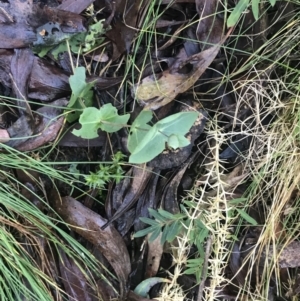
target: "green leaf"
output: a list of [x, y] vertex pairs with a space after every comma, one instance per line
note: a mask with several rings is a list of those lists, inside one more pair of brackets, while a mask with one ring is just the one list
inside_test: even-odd
[[207, 229], [207, 228], [202, 221], [198, 218], [199, 219], [195, 219], [195, 225], [196, 225], [198, 229]]
[[189, 259], [187, 262], [187, 266], [188, 268], [183, 272], [186, 274], [192, 274], [196, 276], [196, 278], [197, 282], [201, 282], [200, 281], [202, 274], [204, 260], [201, 258], [198, 258], [194, 259]]
[[169, 138], [167, 142], [169, 147], [175, 149], [179, 148], [184, 147], [190, 144], [190, 142], [187, 138], [180, 134], [177, 135], [173, 134], [175, 135], [171, 135], [171, 137], [174, 137], [171, 140], [171, 145], [170, 142], [170, 137]]
[[166, 241], [171, 242], [175, 239], [176, 235], [177, 237], [178, 235], [181, 231], [182, 227], [182, 223], [178, 220], [174, 222], [170, 225], [169, 230], [167, 234]]
[[153, 242], [161, 233], [161, 227], [157, 227], [152, 233], [149, 238], [149, 242]]
[[167, 219], [172, 220], [176, 219], [176, 216], [169, 212], [163, 209], [158, 209], [158, 212], [159, 214]]
[[165, 226], [162, 231], [161, 240], [160, 240], [162, 245], [166, 242], [168, 233], [169, 231], [170, 226], [169, 225], [165, 225]]
[[270, 3], [273, 7], [276, 3], [276, 0], [269, 0]]
[[201, 251], [202, 247], [203, 244], [205, 239], [207, 238], [209, 233], [208, 229], [203, 229], [196, 235], [195, 239], [194, 243], [195, 243], [199, 252]]
[[160, 227], [156, 226], [153, 226], [146, 228], [135, 233], [133, 237], [135, 238], [140, 237], [142, 237], [149, 234], [149, 233], [153, 233], [152, 232], [157, 230], [157, 228], [160, 232]]
[[168, 140], [167, 142], [168, 146], [174, 149], [180, 148], [179, 147], [179, 140], [177, 136], [173, 134], [173, 136], [172, 134], [169, 138], [168, 136]]
[[227, 210], [227, 215], [229, 219], [233, 218], [235, 214], [235, 212], [233, 208], [231, 208]]
[[106, 104], [99, 109], [93, 107], [85, 108], [83, 112], [80, 116], [79, 122], [82, 126], [82, 128], [78, 130], [73, 130], [72, 133], [77, 136], [87, 139], [92, 139], [98, 137], [98, 128], [109, 133], [115, 132], [122, 128], [128, 121], [130, 115], [128, 114], [122, 116], [118, 116], [117, 109], [110, 104]]
[[229, 17], [227, 21], [227, 27], [231, 27], [235, 25], [239, 19], [241, 15], [247, 7], [249, 3], [250, 0], [239, 0], [238, 4], [237, 4], [232, 12]]
[[110, 104], [105, 104], [100, 110], [101, 126], [100, 128], [104, 131], [111, 133], [116, 132], [126, 125], [131, 115], [127, 114], [123, 115], [122, 116], [118, 115], [117, 109], [109, 103]]
[[168, 279], [156, 277], [151, 277], [153, 278], [149, 278], [143, 281], [134, 289], [134, 293], [142, 297], [148, 297], [149, 292], [151, 288], [155, 285], [159, 283], [166, 282], [170, 282]]
[[153, 217], [158, 221], [164, 223], [165, 223], [169, 220], [167, 219], [160, 214], [159, 213], [159, 212], [151, 208], [148, 209], [148, 210], [152, 217]]
[[191, 267], [193, 268], [189, 268], [184, 271], [184, 273], [188, 275], [195, 274], [199, 269], [199, 267]]
[[247, 198], [244, 198], [243, 197], [239, 198], [233, 199], [228, 202], [229, 205], [233, 205], [241, 203], [245, 203], [243, 202], [247, 201]]
[[252, 10], [255, 20], [258, 20], [259, 16], [259, 2], [262, 0], [252, 0]]
[[154, 226], [160, 225], [158, 223], [158, 222], [152, 219], [145, 217], [140, 217], [140, 219], [143, 223], [148, 224]]
[[[85, 67], [77, 67], [74, 71], [74, 75], [71, 75], [69, 79], [70, 86], [75, 99], [79, 97], [82, 93], [83, 90], [85, 90], [87, 85], [86, 80], [86, 72]], [[71, 100], [69, 104], [72, 106], [74, 104], [74, 100], [72, 103]]]
[[78, 118], [84, 108], [91, 106], [93, 97], [93, 91], [90, 89], [94, 86], [94, 82], [90, 83], [86, 83], [85, 67], [79, 67], [74, 70], [74, 75], [70, 76], [69, 80], [72, 93], [68, 106], [69, 109], [75, 109], [76, 111], [67, 115], [67, 121], [72, 122]]
[[200, 236], [199, 234], [198, 239], [200, 243], [204, 242], [204, 240], [208, 237], [209, 231], [206, 227], [204, 230], [203, 228], [200, 232]]
[[[189, 208], [196, 209], [194, 208], [198, 205], [193, 201], [184, 200], [184, 204], [186, 204]], [[183, 211], [187, 211], [186, 210], [182, 205], [181, 208]]]
[[104, 39], [102, 37], [101, 39], [97, 38], [99, 35], [104, 33], [105, 31], [103, 27], [103, 24], [104, 20], [100, 20], [100, 21], [90, 26], [86, 36], [85, 39], [84, 45], [83, 52], [87, 52], [91, 50], [94, 47], [101, 44], [102, 43]]
[[69, 172], [73, 174], [73, 176], [77, 179], [79, 179], [80, 174], [80, 170], [77, 169], [78, 164], [76, 163], [72, 163], [69, 168]]
[[[103, 25], [104, 20], [101, 20], [96, 23], [89, 26], [88, 32], [84, 32], [73, 35], [72, 36], [68, 41], [70, 49], [73, 53], [86, 52], [90, 51], [92, 48], [96, 47], [102, 43], [104, 39], [105, 38], [99, 38], [99, 36], [104, 34], [105, 32]], [[58, 59], [58, 55], [61, 53], [68, 51], [68, 47], [66, 42], [62, 43], [61, 43], [55, 48], [51, 51], [52, 54], [56, 60]]]
[[80, 114], [79, 122], [82, 126], [80, 130], [75, 129], [71, 132], [76, 136], [81, 137], [87, 139], [92, 139], [98, 137], [98, 130], [100, 127], [100, 112], [97, 108], [91, 107], [87, 108], [86, 107], [81, 115]]
[[196, 120], [199, 115], [199, 112], [181, 112], [183, 113], [178, 113], [165, 118], [156, 123], [146, 134], [140, 142], [134, 149], [129, 159], [129, 163], [135, 163], [139, 164], [148, 162], [154, 158], [158, 155], [165, 149], [165, 145], [171, 135], [176, 135], [179, 142], [179, 147], [185, 146], [190, 143], [183, 135], [187, 134], [193, 124]]
[[199, 266], [203, 265], [204, 261], [204, 259], [202, 258], [196, 258], [194, 259], [188, 259], [186, 266], [189, 267], [198, 267], [199, 269]]
[[129, 158], [129, 163], [134, 163], [139, 164], [151, 161], [153, 159], [162, 152], [165, 148], [165, 142], [167, 141], [167, 137], [157, 131], [157, 129], [154, 125], [148, 132], [144, 137], [143, 139], [134, 150], [131, 154]]
[[42, 58], [43, 57], [54, 47], [52, 46], [35, 46], [37, 47], [33, 47], [33, 52], [37, 54], [38, 54], [38, 56]]
[[148, 111], [144, 110], [140, 112], [140, 113], [133, 122], [129, 132], [127, 146], [130, 153], [133, 153], [137, 146], [143, 139], [145, 135], [151, 128], [151, 126], [147, 124], [147, 123], [151, 121], [153, 115], [152, 111]]
[[174, 114], [163, 119], [157, 122], [156, 125], [157, 129], [161, 132], [168, 137], [169, 137], [174, 134], [177, 135], [186, 135], [194, 123], [197, 119], [200, 113], [196, 112], [182, 112], [180, 113]]
[[198, 243], [197, 248], [199, 255], [200, 258], [205, 258], [204, 244], [203, 246], [203, 244], [199, 244]]
[[[85, 38], [87, 33], [85, 32], [80, 33], [76, 34], [69, 39], [68, 42], [70, 49], [72, 52], [77, 54], [80, 50], [84, 44]], [[57, 61], [58, 58], [58, 55], [64, 52], [68, 51], [68, 47], [67, 42], [62, 42], [64, 43], [61, 43], [51, 51], [51, 53]]]
[[244, 219], [249, 223], [255, 226], [258, 224], [255, 219], [254, 219], [250, 216], [245, 211], [238, 208], [235, 208], [241, 216]]

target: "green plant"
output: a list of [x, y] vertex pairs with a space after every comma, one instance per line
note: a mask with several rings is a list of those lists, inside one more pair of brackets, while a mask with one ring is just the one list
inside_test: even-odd
[[[152, 119], [153, 115], [152, 111], [147, 111], [143, 110], [136, 118], [130, 128], [128, 140], [128, 149], [131, 154], [129, 161], [131, 163], [144, 163], [150, 161], [164, 150], [167, 144], [170, 148], [175, 149], [186, 146], [191, 142], [185, 136], [188, 132], [198, 116], [198, 112], [183, 112], [171, 115], [159, 121], [152, 126], [148, 124]], [[82, 126], [79, 130], [73, 130], [74, 135], [87, 139], [92, 139], [98, 137], [98, 129], [110, 133], [116, 132], [125, 127], [129, 127], [128, 122], [130, 114], [119, 115], [116, 108], [110, 104], [106, 104], [99, 109], [91, 107], [93, 94], [92, 88], [94, 84], [93, 82], [89, 83], [86, 82], [85, 67], [77, 67], [69, 80], [72, 92], [67, 111], [67, 121], [72, 122], [80, 116], [79, 121]]]
[[188, 132], [198, 117], [198, 112], [183, 112], [171, 115], [159, 121], [152, 126], [148, 125], [152, 118], [152, 111], [143, 111], [137, 116], [130, 129], [128, 141], [128, 148], [131, 153], [129, 160], [130, 163], [143, 163], [149, 161], [158, 155], [166, 148], [166, 143], [169, 148], [175, 149], [187, 146], [191, 143], [185, 136]]
[[[93, 91], [91, 90], [94, 85], [94, 82], [88, 83], [86, 81], [86, 71], [84, 67], [78, 67], [74, 70], [74, 74], [70, 76], [69, 81], [72, 92], [70, 100], [68, 104], [68, 108], [67, 112], [69, 112], [66, 117], [69, 122], [72, 122], [78, 119], [83, 109], [91, 106], [93, 97]], [[68, 111], [71, 110], [71, 112]]]
[[[227, 21], [227, 26], [230, 27], [236, 25], [242, 14], [248, 6], [250, 2], [250, 0], [240, 0], [231, 13]], [[259, 17], [259, 13], [260, 9], [259, 6], [262, 2], [262, 0], [252, 0], [252, 11], [254, 16], [257, 21]], [[273, 6], [275, 5], [276, 1], [277, 0], [269, 0], [270, 4]]]
[[[83, 271], [87, 282], [92, 288], [95, 284], [91, 276], [103, 278], [102, 272], [104, 267], [93, 255], [74, 238], [60, 227], [57, 223], [64, 224], [67, 230], [68, 226], [59, 218], [45, 199], [45, 196], [39, 194], [17, 179], [13, 171], [15, 170], [24, 172], [38, 187], [44, 187], [41, 179], [48, 176], [54, 186], [54, 181], [58, 181], [75, 189], [74, 178], [68, 173], [52, 167], [58, 162], [50, 162], [48, 158], [44, 161], [40, 158], [21, 153], [11, 148], [2, 145], [7, 151], [0, 154], [0, 162], [1, 166], [0, 173], [0, 219], [1, 223], [0, 232], [0, 261], [2, 289], [0, 295], [1, 300], [22, 300], [26, 299], [35, 301], [42, 300], [52, 301], [54, 293], [59, 300], [65, 300], [63, 289], [58, 286], [56, 276], [51, 267], [55, 255], [63, 252]], [[37, 207], [31, 200], [24, 195], [30, 195], [45, 208], [45, 212]], [[77, 183], [81, 183], [78, 179]]]
[[[199, 283], [202, 272], [202, 267], [204, 260], [204, 249], [203, 245], [209, 234], [209, 231], [206, 226], [202, 223], [200, 219], [190, 219], [186, 207], [181, 206], [183, 213], [173, 214], [162, 209], [155, 210], [153, 209], [149, 209], [149, 213], [154, 219], [141, 217], [140, 220], [146, 224], [151, 225], [148, 227], [135, 233], [133, 237], [141, 237], [150, 234], [149, 240], [150, 242], [156, 239], [161, 233], [161, 244], [173, 242], [176, 237], [183, 235], [190, 226], [192, 230], [188, 233], [189, 243], [195, 245], [198, 250], [198, 254], [193, 258], [188, 259], [185, 271], [186, 274], [194, 274]], [[185, 205], [189, 206], [186, 202]]]
[[198, 112], [185, 112], [174, 114], [159, 121], [152, 126], [147, 123], [151, 121], [153, 115], [152, 111], [142, 111], [137, 117], [131, 126], [126, 125], [131, 115], [127, 114], [119, 116], [115, 107], [110, 104], [106, 104], [99, 109], [93, 107], [85, 108], [80, 116], [79, 121], [82, 126], [80, 130], [73, 130], [74, 135], [87, 139], [97, 138], [99, 129], [111, 133], [118, 131], [123, 127], [130, 127], [128, 142], [128, 148], [131, 153], [129, 160], [130, 163], [144, 163], [150, 161], [164, 150], [167, 142], [168, 147], [175, 149], [179, 147], [184, 147], [190, 143], [188, 139], [184, 136], [189, 130], [198, 117]]
[[88, 185], [93, 188], [103, 188], [105, 184], [112, 180], [115, 180], [117, 184], [118, 183], [123, 179], [124, 175], [123, 177], [124, 172], [120, 165], [120, 164], [125, 156], [120, 152], [118, 152], [113, 156], [112, 163], [106, 165], [104, 164], [100, 164], [99, 166], [99, 170], [95, 173], [90, 172], [90, 175], [86, 175], [85, 178], [87, 185]]
[[75, 34], [64, 34], [62, 40], [61, 35], [57, 35], [60, 39], [56, 41], [55, 39], [55, 35], [51, 37], [51, 45], [48, 46], [47, 43], [42, 40], [42, 44], [37, 45], [32, 49], [41, 57], [45, 56], [49, 51], [57, 61], [59, 54], [60, 54], [69, 50], [76, 54], [81, 54], [86, 53], [99, 46], [104, 40], [103, 36], [107, 29], [104, 29], [103, 24], [105, 20], [101, 20], [91, 25], [90, 24], [86, 32], [83, 32]]
[[[190, 258], [187, 260], [185, 272], [183, 273], [195, 275], [199, 283], [202, 276], [204, 260], [205, 256], [204, 245], [209, 236], [210, 232], [205, 223], [205, 214], [201, 214], [194, 218], [193, 216], [193, 212], [197, 211], [195, 203], [187, 200], [181, 205], [182, 213], [173, 214], [162, 209], [155, 210], [153, 209], [149, 209], [149, 213], [155, 219], [141, 217], [140, 220], [150, 226], [135, 233], [133, 237], [141, 237], [149, 234], [149, 242], [154, 241], [161, 234], [161, 239], [160, 241], [162, 245], [166, 242], [172, 243], [176, 237], [187, 235], [189, 245], [195, 245], [197, 248], [197, 254], [194, 254], [194, 258]], [[247, 214], [245, 210], [237, 208], [237, 204], [243, 204], [246, 200], [246, 198], [239, 198], [229, 201], [230, 208], [228, 210], [228, 215], [230, 219], [234, 215], [236, 219], [240, 215], [241, 218], [253, 225], [257, 225], [256, 221]]]
[[141, 217], [140, 220], [146, 224], [151, 225], [148, 227], [135, 233], [133, 237], [141, 237], [146, 235], [151, 234], [149, 241], [154, 241], [162, 233], [161, 240], [161, 244], [163, 244], [167, 241], [168, 242], [172, 242], [175, 238], [181, 231], [183, 226], [182, 221], [188, 217], [184, 213], [172, 214], [162, 209], [158, 209], [157, 211], [153, 209], [149, 208], [149, 213], [154, 219], [147, 218], [145, 217]]
[[77, 130], [76, 129], [71, 132], [75, 135], [87, 139], [92, 139], [98, 137], [98, 129], [111, 133], [119, 131], [122, 127], [126, 126], [130, 116], [128, 113], [122, 116], [118, 115], [117, 109], [111, 104], [107, 104], [98, 109], [94, 107], [85, 108], [80, 116], [79, 121], [82, 126], [81, 129]]

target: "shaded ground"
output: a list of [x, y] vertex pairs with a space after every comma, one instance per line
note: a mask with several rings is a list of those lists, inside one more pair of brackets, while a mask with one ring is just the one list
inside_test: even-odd
[[[51, 280], [52, 284], [41, 277], [50, 300], [111, 300], [146, 300], [160, 296], [161, 300], [217, 300], [242, 300], [243, 294], [254, 300], [259, 294], [266, 262], [275, 260], [278, 270], [270, 272], [265, 296], [270, 300], [294, 300], [299, 292], [298, 283], [299, 250], [298, 233], [287, 235], [286, 228], [294, 227], [280, 219], [273, 226], [273, 244], [261, 249], [261, 236], [271, 224], [265, 209], [276, 203], [266, 192], [264, 205], [248, 202], [255, 193], [253, 170], [261, 168], [259, 158], [267, 152], [267, 133], [277, 128], [284, 108], [297, 113], [291, 97], [297, 89], [299, 40], [290, 33], [297, 22], [298, 4], [278, 0], [274, 6], [266, 3], [259, 4], [259, 20], [255, 19], [249, 6], [235, 27], [226, 28], [227, 12], [220, 1], [122, 1], [32, 1], [0, 1], [0, 65], [2, 185], [12, 186], [11, 194], [17, 196], [33, 210], [37, 210], [54, 224], [30, 220], [4, 203], [0, 207], [6, 214], [2, 224], [14, 238], [33, 265]], [[99, 130], [96, 138], [86, 139], [73, 135], [81, 126], [78, 119], [85, 107], [102, 108], [111, 103], [121, 116], [130, 113], [129, 126], [143, 109], [154, 111], [153, 123], [177, 113], [198, 112], [198, 118], [186, 135], [189, 146], [168, 148], [145, 164], [129, 164], [130, 148], [127, 141], [133, 130], [126, 126], [113, 133]], [[66, 240], [61, 231], [66, 233], [90, 252], [93, 261], [101, 266], [96, 274], [81, 255], [78, 245]], [[294, 208], [299, 198], [297, 179], [292, 178], [286, 203]], [[22, 274], [21, 280], [29, 295], [35, 292], [33, 283]], [[85, 67], [86, 78], [71, 82], [77, 67]], [[49, 230], [61, 244], [70, 245], [69, 253], [44, 235]], [[6, 300], [33, 300], [24, 293], [15, 292]], [[218, 258], [224, 263], [214, 271], [212, 261]], [[171, 284], [164, 298], [162, 280]], [[249, 254], [256, 256], [256, 262], [249, 263], [246, 259]], [[140, 291], [139, 284], [145, 279], [151, 279]], [[235, 7], [235, 1], [228, 1], [228, 9]], [[175, 130], [183, 126], [173, 120]], [[273, 184], [272, 174], [265, 181]], [[285, 252], [275, 256], [276, 248]], [[145, 153], [156, 147], [155, 141]], [[222, 240], [218, 250], [216, 242]]]

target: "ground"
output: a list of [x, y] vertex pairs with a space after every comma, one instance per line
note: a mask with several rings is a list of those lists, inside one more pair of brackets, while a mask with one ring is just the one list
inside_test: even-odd
[[1, 237], [0, 260], [2, 284], [1, 299], [7, 300], [299, 300], [299, 180], [300, 174], [299, 141], [300, 112], [299, 85], [299, 1], [226, 1], [212, 0], [170, 1], [130, 0], [126, 1], [86, 0], [36, 1], [9, 0], [0, 2], [0, 117], [0, 169]]

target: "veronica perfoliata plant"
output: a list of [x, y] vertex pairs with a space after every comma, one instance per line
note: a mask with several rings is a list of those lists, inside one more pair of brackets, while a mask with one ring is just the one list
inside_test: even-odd
[[130, 114], [119, 115], [116, 108], [110, 104], [106, 104], [99, 109], [93, 107], [85, 108], [80, 116], [79, 121], [82, 126], [80, 130], [73, 130], [74, 135], [87, 139], [97, 138], [99, 129], [111, 133], [118, 131], [123, 127], [130, 127], [127, 147], [131, 154], [128, 162], [138, 164], [148, 162], [158, 155], [167, 147], [174, 149], [180, 148], [189, 145], [190, 141], [185, 136], [188, 132], [196, 120], [199, 114], [198, 112], [183, 112], [172, 115], [165, 118], [152, 125], [148, 124], [152, 119], [153, 115], [152, 111], [142, 111], [137, 117], [131, 126], [127, 124]]

